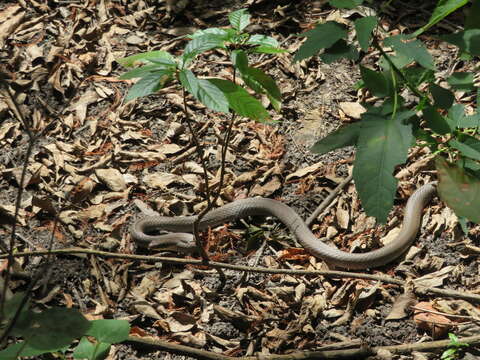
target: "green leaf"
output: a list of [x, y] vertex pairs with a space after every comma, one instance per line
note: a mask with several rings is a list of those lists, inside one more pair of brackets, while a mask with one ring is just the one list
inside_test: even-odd
[[384, 41], [385, 45], [393, 47], [395, 51], [415, 61], [423, 67], [431, 70], [435, 70], [436, 68], [433, 61], [433, 58], [428, 51], [425, 46], [421, 41], [417, 40], [411, 40], [405, 35], [397, 35], [386, 38]]
[[196, 98], [198, 99], [199, 84], [199, 80], [198, 79], [191, 70], [185, 69], [183, 69], [179, 71], [179, 78], [180, 82], [185, 89]]
[[139, 63], [150, 63], [152, 59], [159, 61], [163, 59], [171, 64], [176, 64], [174, 56], [167, 52], [162, 50], [153, 51], [137, 54], [128, 57], [117, 59], [116, 61], [125, 67], [132, 67]]
[[198, 82], [198, 90], [197, 99], [211, 110], [225, 113], [229, 113], [229, 100], [227, 96], [225, 96], [224, 92], [216, 86], [209, 80], [205, 79], [200, 79]]
[[210, 80], [196, 78], [194, 74], [190, 70], [184, 69], [179, 72], [179, 78], [181, 83], [187, 90], [190, 93], [199, 101], [211, 110], [225, 113], [229, 113], [229, 106], [228, 99], [220, 89], [209, 81]]
[[24, 334], [24, 338], [28, 341], [29, 346], [35, 349], [54, 351], [62, 347], [70, 344], [75, 339], [79, 338], [84, 335], [91, 325], [89, 321], [77, 310], [66, 308], [54, 307], [34, 315], [31, 328], [28, 332]]
[[240, 72], [240, 73], [244, 73], [248, 67], [248, 58], [246, 54], [243, 50], [233, 50], [231, 54], [231, 60], [233, 64]]
[[91, 320], [91, 326], [85, 334], [94, 337], [99, 341], [104, 343], [108, 343], [112, 344], [119, 343], [127, 339], [129, 334], [130, 328], [129, 322], [125, 320], [104, 319], [100, 320]]
[[254, 120], [263, 122], [271, 119], [268, 112], [258, 100], [249, 94], [246, 90], [230, 81], [221, 79], [208, 79], [207, 82], [221, 90], [228, 101], [230, 108], [234, 110], [237, 114]]
[[206, 51], [216, 48], [223, 48], [225, 41], [223, 35], [213, 34], [205, 34], [205, 35], [197, 37], [188, 42], [184, 50], [182, 57], [182, 68], [192, 60], [199, 54]]
[[380, 116], [376, 114], [366, 113], [362, 114], [362, 120], [357, 145], [357, 149], [353, 175], [358, 193], [364, 208], [369, 216], [374, 216], [381, 224], [386, 222], [388, 213], [392, 206], [397, 186], [397, 180], [392, 174], [396, 166], [405, 162], [407, 158], [407, 153], [413, 139], [411, 124], [405, 124], [405, 120], [411, 117], [415, 113], [411, 111], [397, 112], [397, 116]]
[[111, 344], [107, 343], [93, 343], [89, 341], [86, 337], [83, 337], [75, 349], [73, 353], [73, 358], [76, 359], [102, 360], [106, 358], [110, 350]]
[[247, 11], [247, 9], [240, 9], [229, 14], [228, 16], [230, 23], [234, 29], [235, 29], [240, 32], [241, 31], [250, 24], [250, 15]]
[[59, 347], [56, 349], [48, 349], [50, 350], [38, 349], [33, 348], [27, 343], [26, 345], [24, 341], [22, 341], [11, 345], [6, 348], [0, 352], [0, 359], [5, 360], [18, 360], [20, 356], [25, 357], [29, 356], [31, 357], [53, 352], [58, 350], [63, 347]]
[[118, 78], [121, 79], [127, 79], [140, 78], [145, 77], [158, 70], [163, 70], [162, 68], [157, 65], [153, 64], [149, 65], [148, 65], [137, 68], [134, 69], [125, 73]]
[[452, 132], [454, 128], [452, 129], [446, 119], [438, 113], [438, 112], [433, 106], [428, 106], [423, 109], [423, 115], [426, 121], [427, 126], [431, 129], [436, 133], [442, 135]]
[[[390, 59], [395, 66], [399, 69], [403, 69], [407, 65], [412, 63], [412, 58], [408, 57], [401, 53], [397, 53], [394, 55], [390, 55]], [[382, 69], [386, 71], [390, 71], [391, 70], [391, 66], [389, 62], [382, 56], [379, 60], [379, 64]]]
[[321, 50], [325, 48], [329, 48], [339, 40], [346, 37], [348, 33], [344, 26], [336, 22], [330, 21], [323, 24], [318, 24], [315, 28], [298, 36], [305, 36], [307, 39], [298, 50], [294, 57], [294, 61], [297, 62], [314, 55]]
[[258, 94], [267, 94], [267, 95], [276, 111], [280, 111], [281, 103], [281, 93], [274, 79], [270, 76], [264, 73], [261, 69], [250, 67], [246, 67], [243, 72], [240, 73], [242, 78], [247, 86], [248, 86]]
[[431, 83], [431, 82], [435, 81], [435, 72], [432, 70], [426, 69], [422, 67], [416, 66], [411, 66], [402, 70], [404, 75], [408, 80], [412, 84], [417, 87], [421, 84], [425, 82]]
[[362, 4], [363, 2], [363, 0], [330, 0], [329, 3], [332, 7], [352, 9]]
[[465, 110], [463, 105], [461, 104], [455, 104], [451, 106], [452, 107], [448, 110], [448, 114], [446, 119], [448, 122], [452, 130], [458, 127], [458, 125], [465, 117]]
[[451, 91], [448, 90], [432, 82], [429, 86], [430, 93], [431, 93], [434, 100], [434, 103], [435, 107], [442, 109], [449, 109], [452, 105], [455, 99], [455, 98]]
[[331, 63], [342, 58], [346, 58], [352, 60], [357, 60], [359, 55], [357, 50], [354, 46], [347, 44], [345, 40], [341, 39], [330, 47], [325, 49], [324, 53], [320, 55], [320, 59], [327, 64]]
[[[22, 336], [31, 328], [33, 313], [29, 308], [30, 304], [30, 300], [27, 300], [22, 309], [19, 316], [16, 321], [12, 329], [12, 335], [18, 336]], [[14, 317], [17, 311], [21, 305], [26, 295], [22, 292], [17, 292], [19, 293], [14, 294], [13, 297], [6, 301], [3, 309], [4, 313], [3, 321], [11, 321]]]
[[276, 48], [278, 48], [280, 45], [278, 41], [272, 37], [260, 34], [255, 34], [250, 37], [246, 42], [246, 44], [254, 45], [258, 45]]
[[206, 28], [208, 29], [198, 30], [192, 34], [188, 35], [188, 38], [193, 39], [201, 37], [207, 35], [213, 35], [221, 37], [223, 40], [227, 40], [230, 36], [231, 35], [227, 30], [218, 28]]
[[391, 89], [390, 82], [383, 73], [372, 70], [362, 66], [360, 66], [361, 76], [366, 86], [374, 96], [381, 97], [385, 97], [391, 95]]
[[468, 219], [467, 219], [464, 217], [458, 217], [458, 223], [459, 223], [463, 233], [464, 233], [465, 236], [467, 236], [469, 232], [468, 225]]
[[455, 45], [462, 51], [474, 56], [480, 56], [480, 29], [471, 29], [469, 30], [461, 31], [453, 34], [449, 34], [441, 36], [440, 38], [445, 41]]
[[480, 179], [470, 175], [462, 168], [457, 165], [448, 163], [442, 158], [437, 156], [435, 162], [439, 177], [438, 192], [441, 199], [451, 208], [452, 208], [457, 216], [465, 217], [476, 223], [480, 223]]
[[359, 135], [361, 123], [360, 122], [356, 122], [340, 128], [314, 144], [310, 150], [315, 153], [322, 155], [331, 151], [338, 148], [355, 145], [357, 141]]
[[473, 175], [479, 174], [478, 173], [480, 169], [480, 163], [469, 158], [464, 158], [463, 161], [462, 165], [465, 169], [469, 170]]
[[441, 360], [448, 360], [453, 359], [453, 357], [457, 351], [457, 349], [453, 348], [449, 348], [443, 352], [441, 356]]
[[473, 90], [475, 89], [474, 82], [474, 74], [470, 72], [454, 72], [447, 80], [447, 81], [451, 87], [452, 86], [454, 89], [468, 91]]
[[480, 113], [477, 112], [476, 114], [462, 117], [459, 121], [457, 125], [457, 127], [462, 128], [476, 128], [480, 127]]
[[172, 78], [173, 73], [169, 70], [160, 70], [149, 74], [143, 77], [134, 84], [129, 90], [125, 98], [125, 102], [127, 102], [138, 97], [145, 96], [152, 94], [163, 88], [166, 83]]
[[467, 4], [468, 0], [438, 0], [437, 5], [430, 18], [427, 24], [416, 31], [412, 36], [417, 37], [425, 31], [443, 19], [451, 13], [461, 7]]
[[[473, 147], [468, 144], [459, 141], [455, 139], [453, 139], [449, 141], [449, 145], [454, 148], [460, 151], [463, 156], [467, 157], [480, 161], [480, 151], [479, 151]], [[478, 148], [479, 147], [480, 143], [475, 139], [477, 142], [476, 144]]]
[[255, 53], [275, 54], [282, 53], [288, 53], [288, 50], [283, 49], [279, 48], [276, 48], [268, 46], [260, 46], [253, 48], [251, 51]]
[[467, 14], [464, 25], [465, 29], [467, 29], [480, 28], [480, 23], [478, 20], [480, 17], [480, 2], [478, 1], [470, 1], [472, 2], [471, 7], [467, 10]]
[[361, 48], [364, 51], [368, 51], [369, 46], [372, 35], [373, 30], [374, 30], [378, 23], [378, 18], [375, 16], [367, 16], [358, 19], [354, 22], [356, 33], [357, 38]]

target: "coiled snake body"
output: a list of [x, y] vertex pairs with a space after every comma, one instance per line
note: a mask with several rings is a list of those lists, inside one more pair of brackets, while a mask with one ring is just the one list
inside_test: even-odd
[[[265, 198], [253, 198], [238, 200], [209, 212], [199, 224], [199, 231], [251, 215], [259, 215], [274, 216], [281, 220], [296, 237], [302, 246], [311, 254], [333, 265], [349, 269], [362, 269], [380, 266], [392, 261], [407, 251], [416, 237], [421, 223], [423, 209], [436, 191], [436, 183], [429, 183], [422, 186], [413, 193], [406, 204], [402, 226], [398, 236], [382, 248], [364, 253], [348, 253], [326, 244], [316, 238], [302, 219], [292, 208], [278, 201]], [[131, 234], [136, 241], [152, 247], [159, 246], [175, 250], [192, 251], [196, 247], [191, 234], [196, 216], [168, 217], [160, 216], [150, 216], [134, 222]], [[167, 235], [147, 235], [150, 232], [160, 230], [175, 232]]]

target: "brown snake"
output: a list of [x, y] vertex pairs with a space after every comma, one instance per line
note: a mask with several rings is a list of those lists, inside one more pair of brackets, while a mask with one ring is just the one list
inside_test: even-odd
[[[436, 191], [436, 183], [429, 183], [422, 186], [413, 193], [406, 204], [403, 222], [400, 232], [397, 237], [382, 248], [364, 253], [349, 253], [330, 246], [322, 242], [316, 237], [298, 214], [290, 207], [278, 201], [265, 198], [253, 198], [238, 200], [209, 212], [201, 221], [199, 225], [199, 230], [203, 230], [209, 227], [213, 227], [231, 221], [253, 215], [275, 216], [284, 223], [295, 236], [303, 247], [311, 254], [333, 265], [350, 269], [362, 269], [380, 266], [392, 261], [405, 253], [416, 237], [421, 223], [422, 211]], [[193, 231], [193, 226], [196, 216], [169, 217], [159, 216], [150, 216], [134, 222], [131, 232], [132, 237], [138, 242], [151, 247], [161, 247], [173, 250], [192, 251], [196, 248], [192, 233], [184, 233]], [[176, 232], [164, 235], [148, 235], [149, 232], [161, 230]]]

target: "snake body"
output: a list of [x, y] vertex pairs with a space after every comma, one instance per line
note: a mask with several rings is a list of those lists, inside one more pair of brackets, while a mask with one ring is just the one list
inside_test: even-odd
[[[290, 207], [276, 200], [264, 198], [253, 198], [238, 200], [211, 211], [199, 222], [199, 230], [202, 230], [252, 215], [274, 216], [284, 223], [306, 250], [313, 255], [333, 265], [349, 269], [362, 269], [380, 266], [392, 261], [406, 252], [416, 237], [421, 224], [422, 212], [424, 208], [436, 192], [436, 183], [428, 183], [417, 189], [411, 196], [406, 204], [402, 226], [399, 234], [395, 239], [379, 249], [364, 253], [349, 253], [328, 245], [324, 243], [317, 238], [298, 214]], [[138, 242], [151, 247], [159, 246], [176, 250], [191, 251], [195, 249], [195, 243], [191, 234], [196, 216], [169, 217], [159, 216], [150, 216], [134, 222], [131, 232], [132, 237]], [[161, 230], [175, 232], [165, 235], [148, 235], [149, 232]]]

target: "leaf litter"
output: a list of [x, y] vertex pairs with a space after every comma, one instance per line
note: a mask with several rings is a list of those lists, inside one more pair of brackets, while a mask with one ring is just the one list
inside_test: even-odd
[[[175, 88], [165, 88], [157, 94], [125, 104], [121, 100], [132, 81], [117, 79], [122, 72], [115, 59], [153, 48], [176, 52], [185, 43], [181, 36], [203, 27], [222, 25], [231, 9], [217, 4], [196, 4], [191, 8], [162, 3], [150, 6], [139, 0], [126, 5], [108, 1], [92, 8], [85, 3], [62, 3], [51, 9], [48, 5], [32, 1], [30, 7], [22, 2], [0, 5], [0, 43], [1, 71], [9, 75], [16, 98], [35, 131], [47, 130], [34, 149], [23, 185], [19, 177], [28, 139], [15, 117], [17, 112], [3, 95], [0, 99], [0, 175], [0, 224], [12, 224], [15, 194], [21, 185], [26, 191], [17, 221], [20, 225], [18, 251], [46, 250], [55, 213], [61, 222], [54, 234], [54, 247], [77, 246], [129, 254], [139, 252], [127, 233], [138, 212], [175, 216], [196, 213], [206, 205], [201, 197], [203, 173], [183, 119], [181, 94]], [[53, 305], [80, 307], [86, 316], [129, 318], [134, 333], [227, 354], [284, 353], [293, 350], [309, 350], [329, 343], [366, 341], [369, 345], [391, 344], [393, 340], [413, 343], [426, 333], [433, 337], [440, 336], [431, 318], [421, 318], [419, 309], [412, 315], [412, 300], [403, 301], [394, 320], [383, 323], [401, 289], [365, 280], [250, 274], [245, 279], [240, 273], [227, 271], [227, 284], [219, 291], [218, 274], [201, 267], [143, 263], [81, 256], [73, 261], [63, 258], [48, 281], [55, 289], [46, 299], [40, 291], [33, 296]], [[226, 182], [217, 205], [256, 195], [276, 198], [294, 207], [305, 219], [348, 172], [352, 154], [349, 148], [319, 157], [307, 151], [315, 140], [359, 116], [361, 95], [350, 92], [358, 76], [346, 61], [332, 66], [313, 60], [293, 64], [291, 55], [281, 54], [273, 59], [262, 57], [254, 60], [277, 80], [284, 100], [280, 126], [264, 125], [241, 120], [236, 125], [227, 158]], [[410, 278], [421, 285], [459, 287], [471, 291], [479, 287], [478, 262], [467, 253], [456, 257], [457, 248], [450, 247], [449, 238], [465, 249], [473, 241], [457, 234], [457, 217], [436, 202], [427, 209], [423, 222], [425, 230], [414, 257], [375, 271]], [[292, 248], [291, 238], [272, 220], [245, 220], [244, 225], [226, 225], [202, 234], [213, 259], [231, 263], [311, 270], [325, 269], [325, 265], [301, 249]], [[410, 164], [397, 173], [400, 182], [398, 205], [385, 227], [372, 228], [372, 219], [365, 216], [352, 184], [313, 226], [313, 231], [341, 248], [369, 250], [391, 229], [399, 226], [404, 203], [417, 186], [411, 179], [421, 173], [426, 182], [432, 177], [422, 152], [410, 153]], [[291, 51], [298, 49], [299, 42], [284, 33], [299, 33], [325, 16], [318, 2], [298, 2], [275, 8], [260, 0], [253, 26], [277, 38]], [[207, 174], [214, 189], [218, 183], [219, 149], [227, 121], [188, 98], [187, 105], [198, 123], [208, 161]], [[447, 317], [442, 326], [458, 326], [459, 320], [450, 320], [446, 314], [467, 315], [478, 320], [477, 308], [465, 301], [429, 297], [414, 308], [436, 309]], [[214, 52], [198, 60], [194, 71], [212, 77], [222, 64], [222, 55]], [[113, 347], [117, 358], [144, 358], [134, 350], [122, 345]], [[327, 16], [348, 23], [349, 15], [335, 12]], [[32, 263], [18, 262], [32, 272], [39, 259], [34, 257]], [[16, 292], [27, 284], [22, 279], [14, 282]], [[1, 237], [7, 239], [9, 226], [0, 228]], [[447, 62], [449, 53], [440, 53], [437, 61]]]

